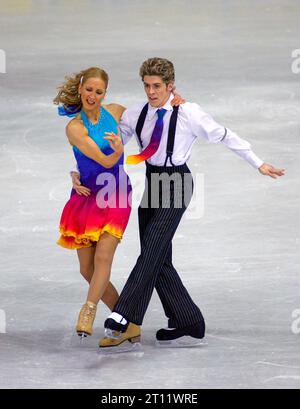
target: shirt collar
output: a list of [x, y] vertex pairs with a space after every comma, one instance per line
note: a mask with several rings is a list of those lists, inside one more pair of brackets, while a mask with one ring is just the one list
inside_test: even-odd
[[153, 107], [149, 104], [148, 105], [147, 119], [150, 120], [152, 120], [155, 115], [157, 110], [161, 108], [163, 108], [167, 110], [168, 111], [172, 111], [173, 109], [172, 105], [171, 107], [171, 102], [174, 97], [174, 95], [175, 94], [171, 93], [169, 98], [167, 102], [163, 106], [159, 108]]

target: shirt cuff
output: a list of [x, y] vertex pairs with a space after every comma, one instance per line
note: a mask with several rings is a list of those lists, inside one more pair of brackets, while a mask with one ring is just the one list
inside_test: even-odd
[[79, 172], [78, 167], [76, 166], [72, 168], [71, 169], [69, 173], [71, 176], [72, 172], [80, 173]]
[[265, 162], [259, 158], [252, 150], [242, 151], [242, 150], [240, 151], [236, 151], [237, 154], [244, 159], [251, 165], [255, 168], [257, 169]]

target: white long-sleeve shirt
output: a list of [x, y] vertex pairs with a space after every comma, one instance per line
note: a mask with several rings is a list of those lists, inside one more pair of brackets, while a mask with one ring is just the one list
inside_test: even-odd
[[[264, 162], [254, 154], [249, 143], [237, 135], [229, 129], [219, 124], [197, 104], [188, 102], [179, 106], [172, 162], [176, 165], [180, 165], [186, 162], [190, 158], [192, 147], [198, 137], [202, 137], [210, 142], [215, 143], [220, 142], [240, 156], [256, 168], [260, 167]], [[163, 166], [165, 162], [169, 123], [171, 115], [173, 109], [170, 102], [173, 98], [173, 94], [162, 108], [168, 110], [164, 116], [164, 128], [159, 147], [156, 152], [148, 161], [151, 165]], [[137, 121], [144, 104], [138, 104], [124, 112], [120, 122], [120, 128], [123, 141], [125, 145], [135, 133], [135, 129]], [[141, 135], [142, 143], [144, 149], [149, 143], [157, 117], [156, 113], [157, 109], [153, 107], [149, 104], [148, 111]], [[168, 160], [167, 165], [171, 165]]]
[[[174, 165], [182, 165], [190, 158], [192, 147], [198, 137], [202, 137], [212, 143], [216, 143], [220, 142], [228, 148], [244, 159], [254, 167], [259, 168], [264, 162], [252, 152], [251, 145], [247, 141], [241, 138], [231, 130], [219, 124], [197, 104], [187, 102], [179, 106], [174, 146], [172, 161]], [[141, 150], [140, 144], [135, 132], [136, 125], [140, 114], [145, 103], [140, 103], [124, 111], [119, 125], [123, 142], [125, 145], [134, 134]], [[173, 108], [170, 103], [174, 96], [171, 94], [169, 99], [162, 108], [167, 110], [164, 116], [164, 127], [159, 147], [155, 153], [148, 161], [151, 165], [163, 166], [165, 162], [169, 123]], [[150, 140], [157, 118], [156, 112], [158, 108], [154, 108], [149, 103], [146, 119], [141, 134], [143, 149], [149, 144]], [[166, 166], [171, 166], [169, 159]], [[74, 164], [74, 171], [77, 169]]]

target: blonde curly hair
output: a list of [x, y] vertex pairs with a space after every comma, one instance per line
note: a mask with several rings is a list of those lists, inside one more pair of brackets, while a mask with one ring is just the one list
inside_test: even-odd
[[67, 112], [78, 112], [81, 110], [82, 104], [80, 95], [78, 93], [78, 89], [80, 84], [84, 84], [89, 78], [98, 78], [102, 79], [105, 83], [107, 90], [109, 78], [107, 73], [102, 69], [98, 67], [91, 67], [77, 73], [72, 76], [66, 76], [65, 81], [58, 89], [58, 95], [54, 98], [53, 103], [57, 105], [62, 104]]

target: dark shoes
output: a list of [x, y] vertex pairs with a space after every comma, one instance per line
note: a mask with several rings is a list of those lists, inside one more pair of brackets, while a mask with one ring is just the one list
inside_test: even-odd
[[157, 345], [160, 346], [172, 347], [191, 346], [195, 346], [205, 344], [204, 340], [205, 330], [205, 325], [204, 321], [200, 322], [184, 328], [170, 329], [160, 329], [156, 334]]
[[125, 323], [127, 324], [122, 324], [117, 322], [113, 319], [111, 318], [107, 318], [104, 324], [105, 330], [105, 336], [114, 339], [118, 339], [120, 336], [120, 334], [114, 334], [117, 333], [125, 333], [129, 325], [129, 322]]
[[[156, 334], [156, 341], [157, 345], [161, 347], [180, 347], [189, 346], [187, 347], [202, 345], [207, 343], [204, 341], [205, 329], [205, 323], [203, 319], [201, 321], [192, 325], [183, 328], [167, 329], [160, 329]], [[106, 338], [114, 339], [119, 341], [122, 336], [127, 330], [129, 325], [129, 321], [125, 324], [116, 321], [112, 318], [107, 318], [104, 324], [105, 330], [105, 334]]]

